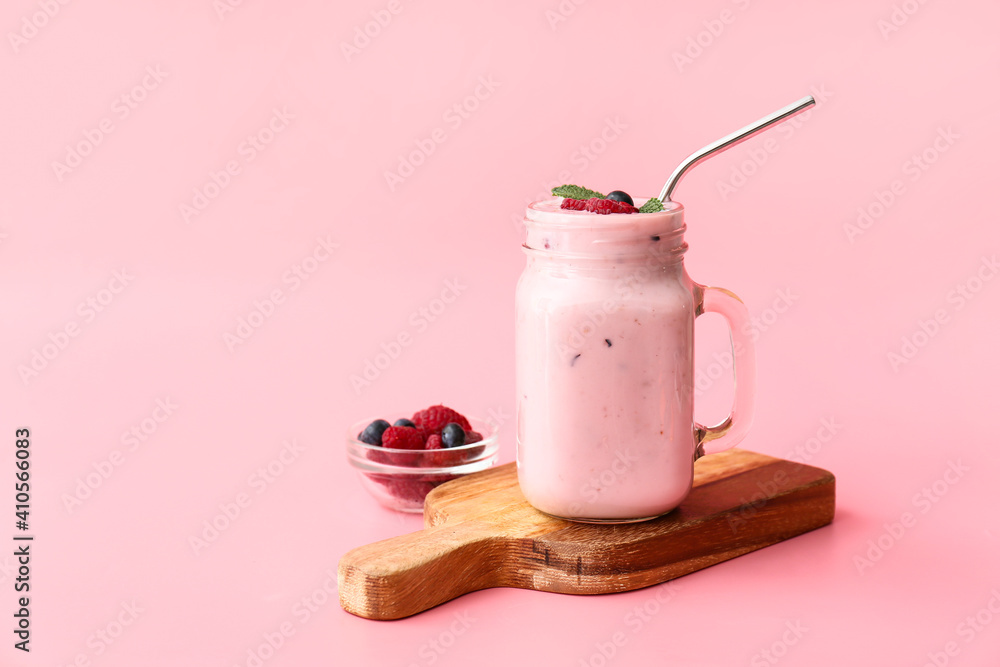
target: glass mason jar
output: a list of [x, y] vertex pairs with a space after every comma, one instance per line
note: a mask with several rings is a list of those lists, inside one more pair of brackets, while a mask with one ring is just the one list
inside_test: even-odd
[[[516, 289], [517, 468], [520, 486], [528, 502], [545, 513], [572, 521], [618, 523], [649, 520], [676, 508], [691, 490], [694, 462], [699, 456], [730, 448], [744, 437], [752, 420], [754, 361], [748, 314], [742, 302], [728, 290], [695, 284], [684, 271], [683, 206], [671, 201], [661, 213], [601, 215], [560, 209], [560, 198], [530, 204], [525, 218], [527, 263]], [[727, 319], [732, 337], [736, 390], [732, 414], [718, 426], [704, 427], [694, 422], [694, 319], [703, 312], [718, 312]]]

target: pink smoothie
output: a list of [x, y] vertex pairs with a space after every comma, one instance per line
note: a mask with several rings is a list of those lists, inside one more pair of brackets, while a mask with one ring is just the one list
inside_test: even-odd
[[654, 517], [675, 508], [691, 489], [694, 449], [692, 396], [694, 303], [693, 286], [683, 267], [683, 207], [673, 202], [661, 213], [600, 215], [559, 209], [560, 198], [532, 204], [526, 215], [528, 265], [516, 288], [517, 463], [520, 486], [528, 501], [539, 510], [561, 517], [594, 521], [627, 521]]

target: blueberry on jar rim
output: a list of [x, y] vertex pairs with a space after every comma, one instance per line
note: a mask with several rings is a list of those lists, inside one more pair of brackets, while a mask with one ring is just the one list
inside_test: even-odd
[[631, 196], [625, 192], [620, 190], [616, 190], [609, 193], [606, 198], [612, 200], [626, 203], [630, 205], [630, 206], [634, 206], [634, 202]]

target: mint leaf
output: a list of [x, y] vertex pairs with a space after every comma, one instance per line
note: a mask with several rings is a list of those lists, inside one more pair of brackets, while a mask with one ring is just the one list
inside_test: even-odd
[[662, 201], [655, 197], [653, 197], [643, 204], [638, 210], [639, 213], [652, 213], [664, 210]]
[[552, 188], [552, 195], [573, 199], [586, 200], [594, 197], [604, 199], [605, 195], [595, 191], [576, 185], [563, 185]]

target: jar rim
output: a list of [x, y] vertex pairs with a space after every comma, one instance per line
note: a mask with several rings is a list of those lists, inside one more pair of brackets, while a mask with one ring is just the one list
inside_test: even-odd
[[553, 198], [532, 203], [528, 208], [524, 219], [525, 231], [524, 251], [531, 255], [537, 253], [544, 256], [587, 259], [646, 257], [653, 256], [670, 263], [679, 259], [688, 247], [683, 238], [686, 227], [683, 216], [683, 206], [676, 202], [667, 202], [663, 211], [652, 213], [616, 214], [600, 215], [589, 212], [560, 209], [561, 198]]
[[[678, 216], [682, 222], [684, 206], [676, 201], [664, 202], [664, 210], [652, 213], [613, 214], [601, 215], [588, 212], [560, 208], [563, 197], [554, 197], [533, 202], [528, 205], [525, 220], [537, 223], [565, 226], [578, 226], [583, 225], [589, 228], [613, 229], [622, 227], [623, 221], [633, 224], [648, 224], [657, 219], [671, 219]], [[642, 206], [649, 198], [634, 198], [636, 207]]]

